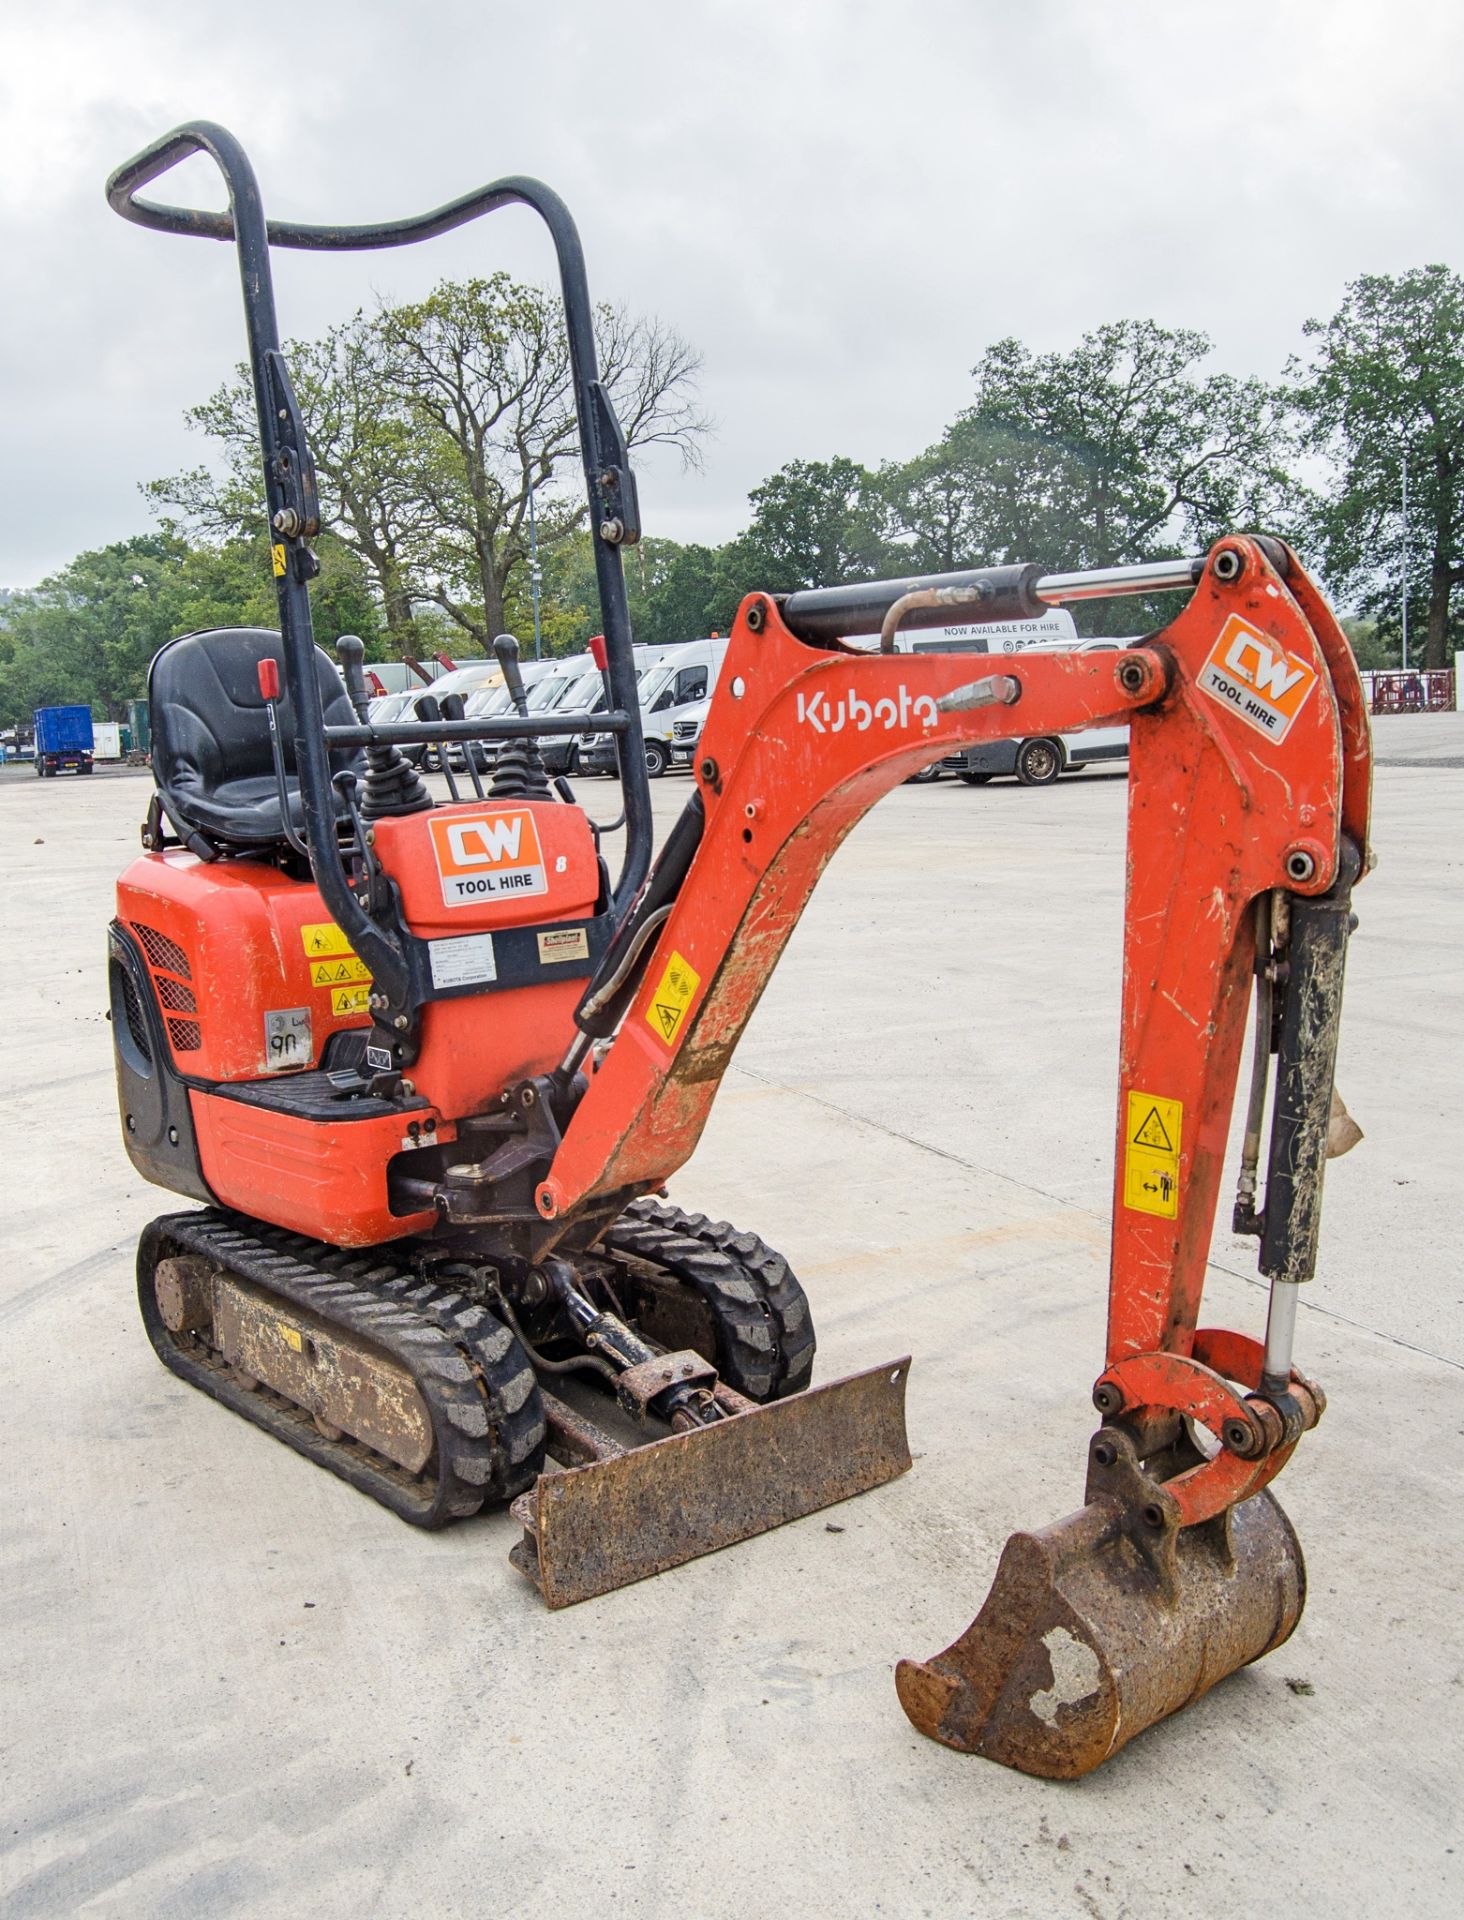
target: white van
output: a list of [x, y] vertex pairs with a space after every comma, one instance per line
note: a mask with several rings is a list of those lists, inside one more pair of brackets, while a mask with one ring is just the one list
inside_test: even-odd
[[[526, 690], [529, 715], [553, 714], [557, 717], [592, 714], [606, 707], [603, 674], [589, 651], [570, 656], [555, 656], [523, 663], [520, 669]], [[583, 735], [543, 735], [537, 741], [545, 768], [552, 776], [580, 772]], [[505, 684], [478, 695], [466, 704], [469, 718], [511, 714], [514, 705]], [[638, 678], [642, 680], [673, 647], [636, 645], [632, 650]]]
[[[1020, 785], [1037, 786], [1052, 784], [1063, 774], [1097, 762], [1127, 759], [1130, 731], [1126, 724], [1055, 735], [1022, 736], [971, 745], [945, 757], [917, 779], [932, 779], [942, 772], [952, 772], [969, 785], [983, 785], [998, 776], [1014, 776]], [[1065, 650], [1085, 653], [1111, 651], [1133, 644], [1131, 640], [1102, 637], [1082, 640], [1042, 639], [1031, 645], [998, 642], [989, 651], [1018, 652]], [[911, 651], [971, 651], [971, 641], [927, 640], [915, 638]]]
[[[713, 694], [729, 644], [725, 636], [714, 636], [671, 649], [644, 674], [640, 682], [640, 713], [647, 771], [651, 778], [659, 777], [671, 765], [677, 722], [696, 717]], [[580, 761], [586, 771], [613, 773], [616, 769], [614, 741], [609, 735], [598, 735], [584, 741]]]

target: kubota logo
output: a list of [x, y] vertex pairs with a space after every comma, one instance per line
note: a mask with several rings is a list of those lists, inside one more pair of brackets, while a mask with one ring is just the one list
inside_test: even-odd
[[810, 698], [799, 691], [797, 698], [797, 719], [821, 734], [841, 732], [847, 724], [854, 731], [865, 732], [877, 726], [887, 730], [909, 727], [916, 718], [923, 729], [933, 727], [938, 719], [936, 704], [931, 696], [923, 694], [912, 698], [902, 682], [893, 697], [883, 697], [871, 703], [851, 690], [831, 703], [823, 690], [816, 691]]
[[1225, 622], [1199, 676], [1199, 687], [1251, 726], [1275, 741], [1283, 740], [1316, 684], [1317, 673], [1309, 662], [1294, 655], [1234, 613]]
[[534, 817], [527, 808], [432, 817], [429, 823], [446, 905], [457, 906], [512, 895], [538, 894], [547, 891], [547, 879]]

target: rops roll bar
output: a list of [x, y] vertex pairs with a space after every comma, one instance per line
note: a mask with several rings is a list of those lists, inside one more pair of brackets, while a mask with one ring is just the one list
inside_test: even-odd
[[[107, 201], [122, 218], [158, 231], [234, 243], [238, 254], [278, 593], [286, 681], [296, 720], [296, 763], [311, 863], [325, 903], [392, 1000], [406, 992], [407, 961], [384, 931], [364, 913], [349, 885], [338, 846], [323, 714], [315, 673], [308, 582], [317, 568], [307, 542], [320, 528], [314, 466], [280, 346], [270, 264], [271, 246], [308, 251], [365, 251], [407, 245], [439, 235], [507, 205], [526, 205], [544, 220], [555, 246], [564, 309], [607, 659], [607, 674], [625, 801], [626, 839], [615, 901], [624, 910], [649, 868], [652, 839], [649, 784], [642, 744], [630, 624], [619, 548], [640, 538], [639, 508], [625, 438], [599, 374], [582, 245], [567, 206], [549, 187], [528, 177], [510, 176], [419, 216], [375, 225], [322, 227], [266, 219], [254, 170], [238, 141], [225, 128], [200, 119], [175, 128], [119, 167], [106, 184]], [[138, 199], [139, 189], [200, 151], [216, 163], [228, 189], [229, 211], [213, 212]]]

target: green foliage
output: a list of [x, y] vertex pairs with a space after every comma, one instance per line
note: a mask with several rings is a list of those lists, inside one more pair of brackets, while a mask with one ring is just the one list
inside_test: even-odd
[[[392, 648], [402, 658], [442, 645], [439, 618], [455, 630], [453, 654], [483, 653], [528, 590], [530, 491], [542, 557], [584, 526], [587, 510], [580, 473], [572, 373], [560, 304], [543, 291], [498, 274], [488, 279], [442, 283], [425, 299], [360, 313], [316, 342], [292, 343], [286, 351], [320, 480], [323, 523], [358, 557], [379, 600]], [[699, 361], [682, 339], [660, 323], [602, 306], [594, 316], [600, 373], [632, 447], [669, 443], [693, 460], [705, 425], [691, 398]], [[242, 367], [232, 382], [188, 413], [188, 423], [214, 440], [225, 455], [222, 475], [202, 468], [151, 483], [145, 490], [158, 508], [208, 536], [253, 534], [261, 523], [261, 491], [252, 389]]]
[[729, 557], [749, 589], [783, 592], [824, 584], [831, 585], [879, 577], [893, 561], [885, 536], [886, 498], [876, 475], [847, 457], [839, 456], [829, 461], [792, 461], [751, 491], [752, 520]]
[[[1012, 338], [993, 344], [975, 366], [973, 401], [923, 454], [873, 470], [848, 457], [791, 461], [751, 491], [746, 530], [719, 548], [650, 537], [622, 552], [633, 629], [639, 641], [671, 644], [729, 628], [743, 594], [1027, 560], [1054, 570], [1117, 565], [1202, 549], [1227, 528], [1266, 528], [1286, 534], [1362, 619], [1347, 630], [1363, 665], [1398, 661], [1401, 455], [1409, 450], [1413, 552], [1410, 613], [1435, 662], [1464, 637], [1450, 594], [1464, 578], [1464, 282], [1440, 266], [1354, 281], [1333, 321], [1307, 323], [1313, 351], [1285, 388], [1204, 370], [1211, 343], [1202, 333], [1131, 319], [1094, 328], [1069, 350], [1036, 354]], [[474, 656], [504, 629], [533, 650], [529, 501], [535, 505], [542, 651], [576, 653], [603, 624], [580, 480], [571, 369], [557, 300], [502, 276], [438, 286], [426, 299], [367, 312], [287, 353], [316, 456], [325, 525], [313, 605], [322, 644], [355, 630], [370, 654]], [[110, 711], [139, 689], [150, 652], [174, 631], [239, 621], [273, 624], [252, 394], [244, 368], [187, 417], [222, 453], [220, 471], [199, 467], [145, 488], [163, 520], [159, 534], [81, 557], [34, 593], [0, 607], [0, 690], [8, 715], [43, 699], [89, 698]], [[697, 360], [682, 340], [657, 323], [603, 307], [595, 317], [602, 374], [632, 445], [673, 444], [691, 461], [706, 427], [691, 399]], [[1172, 599], [1080, 608], [1085, 630], [1131, 632], [1169, 619]], [[1300, 449], [1335, 463], [1331, 484], [1311, 491], [1288, 471]]]
[[1359, 667], [1365, 670], [1383, 670], [1400, 668], [1401, 663], [1400, 649], [1397, 638], [1382, 631], [1376, 622], [1351, 617], [1340, 620], [1340, 624]]
[[[149, 662], [159, 647], [177, 635], [217, 626], [276, 626], [276, 601], [265, 543], [237, 540], [222, 546], [189, 545], [175, 530], [168, 529], [80, 555], [31, 593], [7, 602], [0, 628], [0, 724], [26, 723], [35, 706], [62, 703], [88, 703], [104, 718], [123, 718], [128, 699], [143, 693]], [[379, 656], [380, 621], [357, 562], [338, 542], [321, 542], [322, 573], [313, 597], [318, 636], [329, 646], [339, 632], [354, 631], [367, 643], [368, 655]]]
[[[732, 568], [737, 542], [718, 549], [648, 537], [622, 554], [632, 628], [636, 643], [674, 645], [729, 629], [744, 589]], [[579, 652], [602, 626], [592, 547], [588, 534], [580, 531], [553, 548], [545, 558], [541, 611], [542, 651], [546, 656]], [[526, 656], [532, 657], [532, 609], [526, 581], [507, 605], [508, 630], [518, 636]]]
[[[1464, 629], [1453, 603], [1453, 589], [1464, 582], [1464, 280], [1439, 264], [1396, 275], [1365, 275], [1348, 285], [1342, 306], [1329, 322], [1308, 320], [1304, 331], [1314, 344], [1309, 362], [1294, 364], [1290, 397], [1305, 424], [1305, 446], [1333, 463], [1334, 484], [1311, 502], [1308, 548], [1317, 552], [1332, 588], [1373, 619], [1390, 643], [1401, 631], [1401, 581], [1408, 575], [1411, 657], [1426, 640], [1426, 664], [1442, 668]], [[1410, 549], [1405, 566], [1402, 496], [1404, 456], [1408, 460]]]
[[897, 523], [908, 534], [916, 568], [1029, 561], [1060, 570], [1117, 565], [1205, 547], [1220, 531], [1238, 526], [1274, 526], [1284, 517], [1290, 486], [1283, 462], [1286, 443], [1279, 402], [1263, 382], [1195, 371], [1212, 346], [1204, 334], [1127, 320], [1097, 328], [1069, 352], [1035, 355], [1012, 338], [992, 346], [975, 369], [976, 398], [935, 447], [905, 469], [887, 470], [885, 482]]

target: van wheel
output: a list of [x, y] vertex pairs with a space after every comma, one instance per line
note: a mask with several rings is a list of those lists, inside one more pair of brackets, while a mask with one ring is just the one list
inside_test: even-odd
[[669, 763], [669, 755], [665, 746], [658, 740], [647, 740], [643, 743], [646, 770], [649, 778], [658, 778], [664, 774]]
[[940, 778], [942, 770], [942, 761], [937, 761], [908, 777], [906, 784], [922, 784], [932, 782]]
[[1016, 755], [1015, 772], [1018, 782], [1025, 786], [1044, 786], [1054, 783], [1062, 772], [1063, 762], [1062, 749], [1057, 741], [1046, 738], [1028, 739], [1022, 743]]
[[972, 786], [983, 786], [991, 780], [992, 774], [984, 772], [961, 771], [958, 776], [963, 783]]

